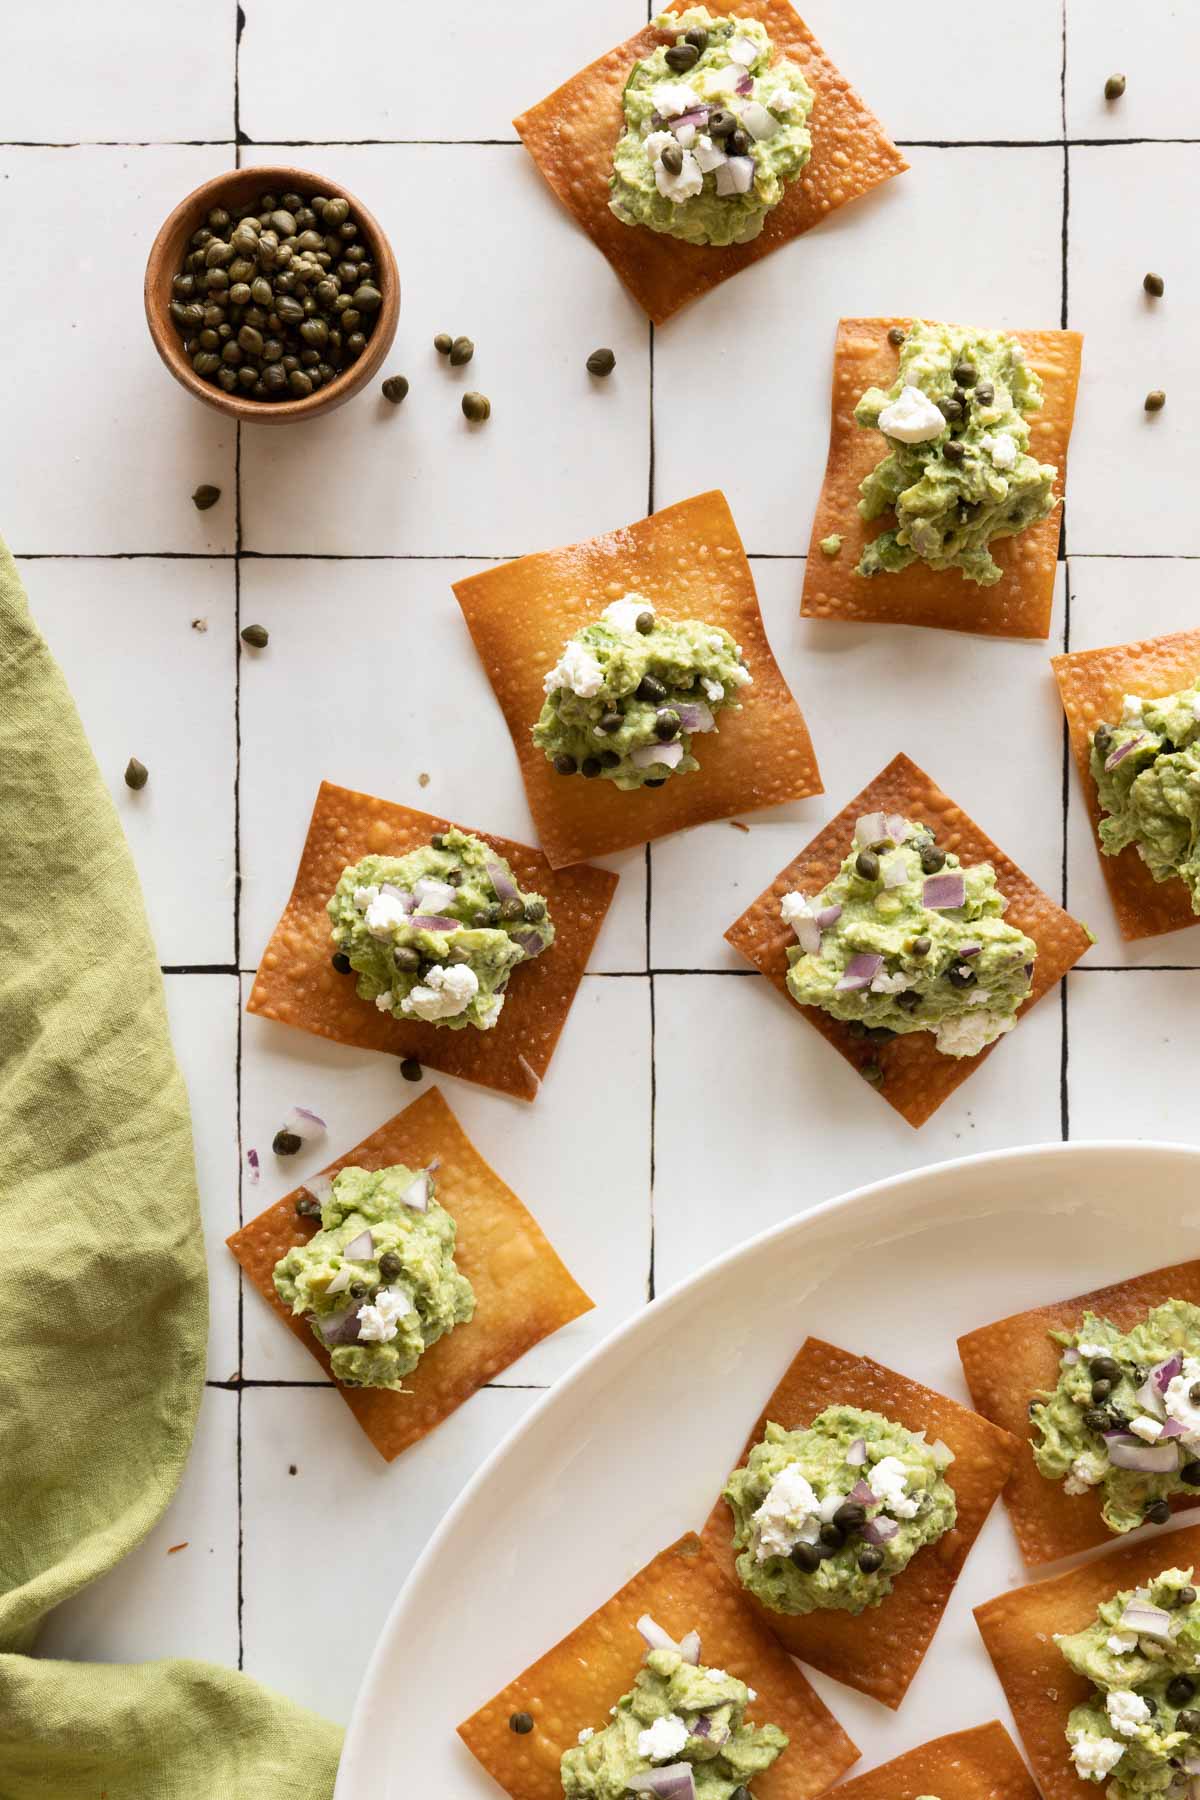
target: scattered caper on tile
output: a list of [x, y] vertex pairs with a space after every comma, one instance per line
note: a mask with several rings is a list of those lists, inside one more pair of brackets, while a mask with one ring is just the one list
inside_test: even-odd
[[449, 353], [449, 359], [451, 366], [462, 366], [470, 362], [473, 357], [475, 348], [473, 341], [465, 335], [460, 335], [454, 339]]
[[887, 335], [889, 342], [893, 345], [898, 347], [904, 343], [906, 334], [902, 327], [898, 326], [893, 326], [889, 328]]
[[1124, 74], [1117, 73], [1109, 76], [1106, 80], [1104, 87], [1104, 97], [1110, 101], [1118, 99], [1124, 94], [1126, 87], [1126, 78]]
[[295, 1154], [301, 1149], [302, 1141], [298, 1135], [284, 1128], [279, 1130], [273, 1138], [272, 1147], [274, 1154], [281, 1156], [286, 1156]]
[[336, 971], [341, 974], [351, 974], [352, 966], [348, 957], [341, 951], [334, 953], [331, 958], [331, 964]]
[[219, 501], [221, 494], [220, 488], [210, 484], [202, 484], [194, 490], [192, 497], [193, 503], [198, 511], [204, 511], [209, 509]]
[[400, 1072], [403, 1079], [410, 1082], [421, 1081], [423, 1072], [420, 1062], [414, 1058], [404, 1058], [400, 1064]]
[[463, 394], [461, 405], [464, 416], [472, 423], [484, 422], [490, 417], [491, 405], [487, 397], [475, 391], [469, 391]]
[[440, 332], [435, 335], [433, 342], [434, 348], [440, 355], [449, 356], [453, 347], [454, 340], [450, 333]]
[[1163, 296], [1165, 288], [1163, 277], [1159, 274], [1152, 272], [1147, 272], [1143, 279], [1143, 288], [1148, 295], [1158, 298]]
[[145, 765], [135, 757], [131, 757], [128, 762], [124, 774], [125, 783], [130, 789], [137, 790], [144, 788], [148, 780], [148, 771]]
[[1147, 412], [1156, 412], [1162, 410], [1166, 403], [1166, 395], [1164, 390], [1158, 389], [1149, 392], [1146, 396], [1143, 408]]
[[587, 358], [586, 366], [590, 374], [600, 377], [607, 377], [613, 370], [615, 366], [615, 355], [611, 348], [602, 347], [593, 351]]
[[269, 633], [266, 627], [259, 624], [250, 624], [243, 628], [240, 634], [242, 641], [251, 647], [258, 649], [265, 648], [269, 641]]
[[384, 379], [381, 389], [384, 398], [393, 404], [398, 405], [405, 399], [409, 391], [409, 383], [407, 378], [401, 374]]
[[510, 1730], [517, 1734], [523, 1735], [532, 1732], [534, 1725], [533, 1717], [527, 1712], [519, 1711], [511, 1714], [508, 1722]]
[[881, 1065], [877, 1062], [870, 1062], [862, 1065], [861, 1072], [865, 1080], [870, 1084], [876, 1086], [882, 1085], [884, 1077]]

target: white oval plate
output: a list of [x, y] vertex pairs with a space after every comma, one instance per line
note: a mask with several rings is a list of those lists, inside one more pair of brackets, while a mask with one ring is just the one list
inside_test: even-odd
[[[477, 1473], [442, 1522], [397, 1599], [367, 1672], [347, 1737], [335, 1800], [410, 1800], [416, 1789], [461, 1800], [497, 1800], [499, 1791], [458, 1740], [454, 1727], [607, 1598], [646, 1561], [684, 1531], [700, 1528], [765, 1398], [806, 1334], [815, 1333], [968, 1402], [955, 1337], [1009, 1312], [1093, 1288], [1186, 1256], [1200, 1248], [1200, 1152], [1179, 1146], [1122, 1143], [1036, 1147], [946, 1163], [862, 1189], [799, 1216], [712, 1264], [634, 1317], [555, 1386]], [[864, 1769], [943, 1732], [1010, 1715], [971, 1618], [971, 1606], [1027, 1579], [1001, 1504], [996, 1506], [964, 1570], [935, 1640], [898, 1714], [817, 1674], [813, 1682], [861, 1749]]]

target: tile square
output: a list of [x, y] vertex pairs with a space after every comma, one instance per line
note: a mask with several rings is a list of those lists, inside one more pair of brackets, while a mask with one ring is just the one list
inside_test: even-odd
[[[1200, 1001], [1200, 971], [1090, 971], [1070, 980], [1068, 1073], [1071, 1136], [1082, 1139], [1136, 1138], [1178, 1143], [1200, 1143], [1200, 1124], [1195, 1103], [1194, 1041], [1189, 1024]], [[1189, 1223], [1185, 1197], [1181, 1195], [1181, 1229]], [[1119, 1080], [1114, 1080], [1114, 1067], [1119, 1057]]]
[[[145, 322], [141, 285], [150, 244], [164, 218], [190, 190], [232, 163], [231, 148], [216, 146], [25, 148], [0, 146], [0, 240], [15, 245], [36, 219], [39, 262], [55, 276], [40, 283], [37, 303], [21, 307], [19, 347], [6, 358], [5, 428], [0, 446], [0, 491], [4, 496], [4, 533], [14, 553], [229, 552], [234, 540], [234, 429], [221, 415], [196, 401], [171, 378], [155, 353]], [[207, 512], [196, 511], [190, 495], [203, 482], [222, 488], [222, 500]], [[95, 241], [81, 234], [80, 222], [103, 221], [102, 237]], [[39, 98], [53, 84], [33, 83]], [[194, 37], [196, 20], [189, 12], [187, 30]]]
[[[1196, 118], [1190, 82], [1182, 73], [1195, 63], [1195, 10], [1186, 0], [1158, 0], [1154, 6], [1134, 7], [1125, 0], [1064, 0], [1067, 18], [1066, 113], [1068, 135], [1073, 138], [1195, 137]], [[1124, 73], [1127, 79], [1126, 93], [1115, 102], [1106, 101], [1103, 90], [1109, 74]]]
[[[238, 1657], [238, 1569], [237, 1394], [208, 1388], [202, 1398], [196, 1435], [176, 1496], [167, 1511], [142, 1542], [109, 1572], [55, 1609], [47, 1619], [37, 1642], [40, 1657], [75, 1661], [140, 1662], [172, 1657], [199, 1658], [236, 1668]], [[170, 1554], [171, 1545], [186, 1545]]]
[[[479, 0], [460, 0], [451, 8], [437, 8], [410, 37], [392, 0], [364, 0], [355, 10], [355, 41], [389, 48], [389, 53], [356, 59], [354, 82], [330, 80], [327, 66], [310, 49], [328, 29], [329, 11], [316, 0], [255, 0], [241, 38], [239, 95], [242, 126], [254, 140], [517, 140], [511, 119], [537, 95], [554, 87], [630, 30], [628, 0], [589, 0], [585, 7], [565, 8], [555, 0], [523, 0], [517, 14]], [[454, 70], [453, 84], [433, 80], [398, 82], [395, 59], [411, 55]]]
[[[634, 305], [596, 263], [591, 244], [543, 198], [539, 176], [518, 145], [324, 146], [309, 153], [319, 170], [362, 196], [392, 239], [399, 260], [403, 293], [399, 333], [386, 368], [409, 375], [412, 391], [398, 410], [374, 390], [295, 431], [268, 424], [243, 427], [241, 467], [245, 545], [254, 551], [507, 557], [608, 529], [646, 511], [649, 449], [648, 332]], [[477, 347], [471, 364], [453, 369], [431, 347], [439, 330], [470, 334]], [[493, 408], [488, 424], [472, 428], [461, 414], [461, 395], [471, 388], [487, 393]], [[604, 381], [587, 374], [586, 357], [599, 344], [615, 349], [617, 370]], [[245, 154], [261, 163], [296, 153], [259, 144]], [[512, 255], [514, 245], [534, 246], [530, 257]]]
[[[409, 1450], [401, 1465], [385, 1465], [359, 1433], [343, 1434], [342, 1406], [333, 1390], [248, 1389], [243, 1395], [243, 1622], [245, 1671], [299, 1703], [340, 1722], [348, 1719], [369, 1658], [397, 1592], [441, 1518], [485, 1457], [517, 1426], [538, 1396], [525, 1390], [481, 1390], [429, 1438]], [[314, 1526], [329, 1506], [332, 1458], [336, 1458], [339, 1541], [370, 1546], [370, 1575], [348, 1594], [342, 1559], [314, 1554]], [[317, 1658], [296, 1651], [308, 1639], [315, 1607], [324, 1616], [345, 1618], [347, 1629], [336, 1656]]]
[[784, 999], [759, 976], [656, 975], [655, 1281], [659, 1293], [734, 1246], [829, 1197], [872, 1181], [953, 1157], [1060, 1137], [1061, 1007], [1051, 995], [1020, 1022], [1018, 1044], [1004, 1043], [917, 1133], [886, 1106]]
[[[265, 625], [272, 635], [266, 650], [242, 652], [241, 670], [242, 951], [245, 967], [256, 967], [291, 890], [316, 793], [322, 779], [460, 820], [464, 825], [537, 844], [509, 735], [448, 584], [459, 575], [488, 565], [464, 560], [309, 561], [250, 558], [241, 565], [241, 617]], [[645, 969], [645, 859], [642, 847], [597, 862], [620, 875], [616, 896], [593, 953], [593, 969]], [[419, 632], [419, 667], [407, 659], [411, 620]]]
[[[802, 619], [798, 615], [803, 560], [756, 559], [752, 565], [773, 650], [810, 726], [826, 794], [746, 818], [748, 835], [718, 823], [670, 839], [652, 848], [652, 967], [741, 970], [746, 964], [721, 935], [828, 820], [900, 750], [910, 755], [1053, 898], [1061, 892], [1062, 832], [1062, 716], [1046, 655], [1061, 648], [1066, 578], [1060, 565], [1049, 644], [977, 639], [955, 632], [931, 633]], [[1014, 782], [1011, 760], [978, 727], [983, 692], [995, 717], [1004, 720], [1004, 740], [1021, 743], [1023, 778]], [[930, 642], [936, 646], [937, 706], [931, 710], [913, 702], [931, 678]], [[857, 696], [877, 697], [878, 704], [858, 704]]]
[[201, 1218], [208, 1268], [210, 1321], [207, 1370], [209, 1380], [226, 1381], [238, 1372], [238, 1271], [223, 1242], [238, 1225], [237, 1063], [240, 986], [235, 975], [167, 975], [164, 983], [171, 1036], [188, 1091], [196, 1159]]
[[[521, 1104], [467, 1082], [430, 1072], [419, 1085], [404, 1082], [395, 1059], [351, 1049], [245, 1015], [242, 1040], [242, 1143], [259, 1148], [262, 1182], [243, 1186], [243, 1213], [250, 1219], [346, 1148], [358, 1142], [430, 1085], [438, 1085], [475, 1146], [530, 1210], [564, 1263], [595, 1302], [594, 1309], [526, 1353], [501, 1379], [510, 1385], [550, 1383], [646, 1301], [650, 1249], [650, 990], [646, 978], [589, 976], [582, 983], [532, 1119]], [[310, 1354], [251, 1292], [244, 1300], [244, 1375], [257, 1379], [311, 1381], [316, 1371]], [[328, 1122], [328, 1135], [292, 1158], [275, 1158], [269, 1145], [291, 1105], [309, 1106]], [[597, 1081], [597, 1070], [619, 1071], [619, 1082]]]
[[[1069, 560], [1071, 596], [1070, 649], [1076, 651], [1140, 640], [1190, 628], [1195, 621], [1196, 565], [1184, 560], [1074, 557]], [[1071, 764], [1068, 826], [1068, 909], [1088, 924], [1098, 939], [1088, 963], [1126, 967], [1144, 967], [1166, 964], [1200, 967], [1200, 924], [1152, 938], [1127, 942], [1121, 937], [1100, 867], [1100, 854], [1087, 813], [1077, 769]]]
[[[231, 560], [82, 560], [53, 558], [19, 563], [32, 613], [62, 669], [134, 854], [161, 964], [233, 963], [235, 856], [234, 793], [236, 758], [234, 711], [235, 646], [234, 571]], [[124, 769], [133, 754], [150, 770], [147, 786], [136, 793], [124, 785]], [[192, 627], [196, 618], [207, 619], [207, 631]]]
[[5, 83], [4, 134], [9, 141], [69, 143], [91, 140], [128, 142], [180, 142], [233, 137], [235, 26], [228, 0], [195, 0], [187, 6], [86, 6], [75, 0], [41, 0], [41, 4], [5, 9], [5, 63], [13, 79]]
[[[1195, 354], [1191, 299], [1200, 283], [1200, 239], [1181, 224], [1180, 201], [1200, 185], [1200, 143], [1076, 147], [1070, 151], [1069, 325], [1085, 335], [1084, 360], [1068, 484], [1066, 528], [1068, 552], [1162, 555], [1200, 554], [1200, 511], [1182, 500], [1181, 471], [1195, 438], [1193, 424], [1200, 401], [1200, 363]], [[1161, 273], [1166, 287], [1161, 300], [1146, 295], [1141, 282], [1148, 271]], [[1146, 392], [1158, 388], [1168, 392], [1167, 407], [1152, 415], [1143, 411]]]
[[[753, 452], [718, 472], [748, 551], [792, 556], [805, 551], [825, 468], [835, 328], [840, 316], [912, 315], [1014, 329], [1059, 325], [1061, 305], [1062, 152], [1056, 148], [982, 149], [911, 149], [911, 172], [838, 212], [783, 255], [766, 258], [655, 333], [655, 505], [666, 505], [711, 485], [715, 477], [712, 431], [697, 429], [696, 401], [699, 384], [705, 417], [753, 422]], [[973, 238], [970, 258], [945, 221], [971, 216], [986, 191], [992, 229]]]

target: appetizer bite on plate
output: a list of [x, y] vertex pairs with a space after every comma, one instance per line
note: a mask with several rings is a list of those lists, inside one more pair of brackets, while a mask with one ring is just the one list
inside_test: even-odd
[[1057, 656], [1053, 664], [1069, 726], [1072, 746], [1101, 855], [1101, 865], [1123, 937], [1132, 940], [1195, 924], [1200, 902], [1200, 629], [1143, 641]]
[[513, 122], [541, 173], [656, 323], [855, 198], [909, 166], [876, 119], [819, 47], [787, 0], [712, 0], [711, 5], [673, 6]]
[[1042, 996], [1088, 948], [1092, 937], [1036, 887], [916, 765], [901, 754], [829, 824], [725, 934], [729, 942], [802, 1009], [805, 1017], [914, 1127], [923, 1124], [1017, 1020], [1018, 1011]]
[[248, 1010], [344, 1043], [391, 1052], [530, 1100], [535, 1099], [615, 888], [616, 875], [584, 866], [557, 874], [537, 851], [505, 839], [470, 833], [442, 819], [323, 782], [318, 796], [291, 898], [261, 961], [248, 1004]]
[[839, 1786], [839, 1800], [944, 1800], [1040, 1800], [1023, 1760], [1005, 1729], [997, 1720], [980, 1726], [949, 1734], [926, 1743]]
[[1067, 449], [1074, 411], [1083, 339], [1069, 331], [998, 332], [918, 320], [842, 319], [835, 346], [829, 457], [806, 562], [802, 612], [811, 616], [932, 626], [1002, 636], [1045, 638], [1049, 633]]
[[725, 497], [716, 491], [692, 498], [614, 532], [488, 569], [453, 586], [513, 740], [542, 849], [552, 868], [628, 847], [681, 828], [822, 791], [808, 728], [769, 647], [750, 568]]
[[1019, 1446], [1012, 1437], [968, 1409], [873, 1361], [809, 1337], [770, 1398], [704, 1528], [704, 1542], [761, 1620], [793, 1655], [893, 1708], [899, 1706], [929, 1646], [963, 1563], [1010, 1471]]
[[325, 1368], [380, 1455], [390, 1462], [536, 1343], [591, 1308], [592, 1302], [570, 1275], [525, 1207], [479, 1155], [436, 1087], [227, 1240], [254, 1287]]
[[1173, 1509], [1200, 1501], [1200, 1263], [1193, 1261], [1149, 1272], [1101, 1290], [1024, 1311], [964, 1335], [958, 1345], [968, 1385], [977, 1410], [1026, 1443], [1004, 1495], [1023, 1556], [1031, 1564], [1057, 1560], [1145, 1524], [1167, 1524]]
[[1005, 1690], [1044, 1800], [1074, 1800], [1083, 1793], [1081, 1781], [1105, 1787], [1112, 1800], [1185, 1800], [1190, 1788], [1189, 1765], [1200, 1759], [1200, 1610], [1194, 1578], [1200, 1558], [1200, 1528], [1191, 1527], [1156, 1536], [1042, 1582], [1006, 1593], [974, 1610], [978, 1627]]
[[814, 1800], [851, 1765], [859, 1753], [802, 1674], [729, 1586], [695, 1535], [688, 1535], [658, 1555], [599, 1609], [457, 1728], [469, 1749], [513, 1800], [603, 1800], [629, 1793], [684, 1800]]

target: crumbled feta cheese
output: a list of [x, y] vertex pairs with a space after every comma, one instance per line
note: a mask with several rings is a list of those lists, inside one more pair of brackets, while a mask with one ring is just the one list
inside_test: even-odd
[[398, 1330], [398, 1320], [413, 1309], [409, 1296], [400, 1288], [384, 1288], [377, 1293], [373, 1302], [360, 1307], [358, 1315], [358, 1329], [359, 1341], [385, 1343], [395, 1338]]
[[424, 984], [417, 984], [401, 1002], [401, 1011], [429, 1021], [455, 1016], [464, 1011], [479, 990], [478, 978], [472, 969], [465, 965], [440, 965], [435, 965], [426, 973]]
[[948, 1017], [936, 1026], [936, 1048], [940, 1053], [958, 1057], [974, 1055], [1015, 1025], [1015, 1017], [1002, 1015], [988, 1010], [979, 1010], [971, 1013]]
[[795, 107], [800, 98], [799, 91], [783, 83], [762, 96], [764, 104], [778, 115], [789, 112]]
[[652, 165], [656, 163], [664, 148], [677, 142], [674, 133], [669, 131], [658, 130], [650, 133], [644, 140], [643, 147], [648, 159]]
[[1082, 1778], [1098, 1781], [1107, 1776], [1124, 1754], [1124, 1746], [1108, 1737], [1098, 1737], [1084, 1732], [1072, 1743], [1071, 1754], [1078, 1773]]
[[717, 652], [721, 651], [724, 646], [724, 640], [723, 636], [717, 633], [710, 633], [708, 641], [711, 649]]
[[885, 994], [893, 994], [906, 991], [911, 984], [910, 979], [905, 973], [901, 972], [891, 975], [881, 970], [870, 982], [870, 988], [872, 992]]
[[871, 1468], [866, 1478], [868, 1485], [886, 1509], [896, 1518], [912, 1518], [918, 1512], [918, 1500], [907, 1495], [907, 1472], [901, 1460], [894, 1456], [885, 1456]]
[[672, 118], [698, 108], [702, 104], [701, 97], [691, 86], [682, 82], [663, 82], [654, 87], [652, 98], [654, 109], [664, 119]]
[[738, 83], [744, 78], [745, 70], [736, 64], [730, 63], [718, 68], [710, 66], [699, 71], [693, 77], [695, 87], [700, 94], [703, 102], [735, 95]]
[[693, 153], [703, 174], [714, 171], [727, 161], [727, 154], [715, 144], [711, 137], [701, 131], [697, 135], [693, 148]]
[[752, 1687], [747, 1687], [747, 1697], [749, 1702], [753, 1702], [757, 1700], [758, 1696], [757, 1690]]
[[1162, 1423], [1147, 1415], [1143, 1415], [1133, 1418], [1130, 1422], [1128, 1430], [1148, 1443], [1154, 1443], [1162, 1436], [1164, 1428]]
[[1200, 1432], [1200, 1407], [1189, 1396], [1194, 1383], [1200, 1382], [1200, 1360], [1190, 1357], [1186, 1357], [1180, 1374], [1170, 1381], [1164, 1397], [1167, 1414], [1185, 1427], [1186, 1432]]
[[676, 1756], [685, 1747], [689, 1734], [687, 1725], [679, 1715], [671, 1713], [654, 1720], [652, 1725], [638, 1734], [637, 1745], [639, 1755], [652, 1762], [665, 1762]]
[[809, 916], [810, 910], [809, 898], [797, 891], [784, 894], [780, 904], [780, 915], [785, 925], [793, 927], [798, 919]]
[[354, 903], [359, 910], [365, 913], [373, 901], [378, 897], [379, 889], [376, 884], [357, 887], [354, 892]]
[[1072, 1461], [1070, 1473], [1064, 1482], [1064, 1491], [1071, 1494], [1080, 1494], [1099, 1484], [1104, 1477], [1107, 1466], [1106, 1459], [1093, 1452], [1083, 1452]]
[[681, 170], [677, 173], [673, 173], [665, 167], [660, 158], [655, 165], [655, 181], [659, 194], [676, 204], [680, 204], [700, 193], [703, 187], [703, 173], [690, 150], [683, 149]]
[[612, 602], [604, 608], [601, 617], [616, 630], [631, 632], [636, 631], [636, 620], [644, 613], [649, 612], [653, 617], [654, 609], [651, 604], [639, 595], [628, 595]]
[[1109, 1635], [1106, 1641], [1106, 1648], [1115, 1655], [1125, 1655], [1135, 1650], [1138, 1643], [1138, 1637], [1136, 1632], [1125, 1632], [1117, 1631]]
[[495, 992], [485, 999], [480, 1001], [477, 1008], [480, 1024], [483, 1029], [489, 1029], [494, 1026], [504, 1006], [506, 998], [505, 993]]
[[435, 877], [424, 876], [417, 879], [413, 885], [413, 894], [418, 909], [425, 914], [439, 914], [454, 903], [456, 896], [456, 890], [451, 884]]
[[739, 665], [733, 668], [730, 677], [734, 684], [738, 686], [752, 685], [753, 678], [748, 669], [743, 666]]
[[719, 702], [725, 698], [725, 690], [723, 684], [717, 681], [702, 676], [702, 686], [707, 699], [711, 702]]
[[1001, 471], [1011, 470], [1015, 465], [1019, 452], [1016, 442], [1008, 433], [998, 433], [994, 435], [988, 434], [981, 439], [981, 446], [990, 456], [994, 466]]
[[802, 1526], [817, 1512], [817, 1500], [814, 1491], [796, 1463], [790, 1463], [779, 1473], [753, 1517], [756, 1534], [756, 1561], [763, 1562], [773, 1555], [787, 1555], [799, 1539]]
[[712, 1667], [706, 1671], [707, 1678], [714, 1681], [724, 1681], [729, 1679], [728, 1673], [724, 1669]]
[[780, 121], [764, 106], [756, 100], [747, 100], [741, 110], [740, 118], [744, 128], [756, 142], [766, 141], [778, 133], [781, 128]]
[[586, 646], [572, 639], [565, 646], [558, 662], [544, 678], [544, 689], [548, 693], [565, 687], [581, 698], [594, 698], [603, 684], [603, 674], [600, 666]]
[[375, 1005], [380, 1012], [391, 1012], [394, 1002], [394, 995], [391, 989], [382, 992], [375, 997]]
[[1110, 1723], [1119, 1736], [1132, 1737], [1137, 1734], [1138, 1727], [1151, 1717], [1150, 1710], [1145, 1700], [1132, 1690], [1113, 1690], [1107, 1694], [1105, 1704]]
[[407, 922], [409, 915], [405, 907], [397, 897], [391, 894], [378, 893], [367, 908], [365, 921], [369, 931], [377, 937], [385, 939], [389, 937], [394, 927]]
[[578, 1734], [577, 1742], [581, 1745], [588, 1743], [596, 1733], [593, 1727], [584, 1727]]
[[673, 132], [680, 146], [689, 149], [693, 148], [697, 135], [697, 127], [691, 123], [686, 124], [678, 124], [673, 128]]
[[937, 405], [917, 386], [906, 384], [898, 398], [883, 409], [878, 418], [878, 429], [903, 443], [912, 444], [928, 441], [936, 437], [945, 429], [946, 421]]
[[1136, 726], [1143, 724], [1143, 701], [1138, 695], [1126, 694], [1123, 698], [1122, 712], [1120, 722], [1121, 726]]
[[1108, 1354], [1108, 1346], [1100, 1345], [1079, 1343], [1078, 1348], [1080, 1356], [1085, 1359], [1089, 1359]]

